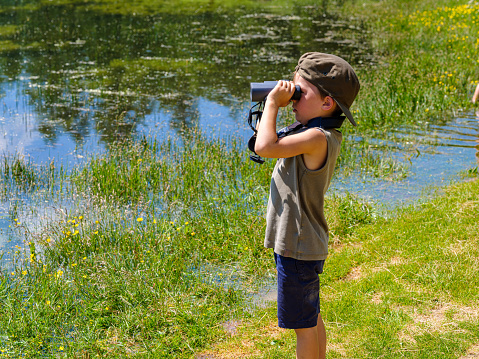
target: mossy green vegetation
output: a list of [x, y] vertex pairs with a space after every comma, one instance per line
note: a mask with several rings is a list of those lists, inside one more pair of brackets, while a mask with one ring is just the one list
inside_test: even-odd
[[130, 15], [137, 15], [141, 16], [161, 13], [170, 14], [188, 14], [229, 10], [234, 10], [240, 7], [246, 7], [260, 10], [262, 8], [273, 9], [278, 9], [278, 13], [283, 13], [295, 5], [291, 2], [282, 0], [272, 2], [265, 0], [256, 1], [248, 0], [243, 0], [239, 3], [235, 1], [225, 0], [199, 0], [195, 1], [191, 0], [168, 1], [162, 0], [146, 0], [128, 1], [106, 0], [31, 0], [29, 1], [23, 1], [19, 4], [10, 4], [18, 8], [25, 8], [33, 11], [43, 6], [81, 6], [91, 11], [97, 11], [111, 14]]
[[16, 25], [4, 25], [0, 26], [0, 36], [4, 38], [7, 37], [9, 37], [16, 34], [19, 30], [19, 27]]
[[264, 8], [273, 9], [280, 8], [279, 12], [282, 13], [293, 6], [291, 2], [282, 0], [271, 2], [267, 0], [254, 1], [250, 0], [242, 0], [240, 4], [236, 1], [226, 0], [217, 1], [219, 0], [181, 0], [177, 1], [153, 0], [121, 1], [113, 0], [43, 0], [38, 3], [46, 5], [80, 5], [95, 11], [103, 11], [109, 13], [128, 15], [148, 15], [157, 13], [178, 14], [185, 14], [231, 10], [236, 10], [239, 6], [259, 9]]
[[20, 45], [15, 43], [10, 40], [0, 40], [0, 51], [2, 52], [6, 52], [11, 51], [18, 50], [22, 47]]

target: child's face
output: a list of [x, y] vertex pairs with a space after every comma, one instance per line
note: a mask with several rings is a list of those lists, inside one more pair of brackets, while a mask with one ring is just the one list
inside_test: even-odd
[[[327, 114], [324, 109], [324, 105], [326, 98], [322, 98], [317, 87], [312, 84], [306, 80], [296, 73], [295, 73], [293, 81], [295, 85], [300, 85], [302, 93], [300, 100], [293, 100], [293, 112], [295, 115], [297, 121], [303, 124], [305, 124], [311, 119], [316, 117], [328, 115]], [[331, 98], [328, 99], [332, 100]]]

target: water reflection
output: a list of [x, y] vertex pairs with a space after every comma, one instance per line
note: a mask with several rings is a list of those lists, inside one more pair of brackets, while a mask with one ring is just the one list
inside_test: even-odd
[[346, 191], [356, 194], [361, 197], [382, 205], [386, 208], [393, 208], [402, 204], [409, 204], [421, 197], [430, 194], [429, 191], [457, 180], [469, 170], [476, 172], [479, 165], [479, 112], [475, 113], [464, 113], [452, 119], [439, 120], [434, 123], [419, 125], [415, 127], [399, 128], [385, 136], [388, 138], [376, 139], [384, 146], [393, 146], [398, 149], [397, 155], [399, 160], [404, 161], [403, 157], [406, 152], [406, 160], [409, 164], [409, 174], [406, 179], [397, 182], [385, 180], [369, 179], [359, 173], [348, 177], [339, 176], [339, 180], [333, 184], [332, 190], [341, 192]]
[[[367, 61], [368, 51], [363, 40], [364, 31], [351, 25], [351, 21], [323, 16], [324, 8], [295, 6], [292, 13], [285, 15], [265, 12], [251, 13], [244, 9], [226, 12], [203, 12], [199, 14], [165, 14], [145, 16], [122, 15], [91, 11], [90, 7], [67, 5], [55, 6], [37, 5], [33, 8], [11, 7], [0, 13], [0, 79], [4, 84], [14, 82], [17, 90], [17, 101], [29, 103], [24, 107], [36, 124], [35, 129], [49, 145], [54, 146], [64, 139], [63, 134], [67, 133], [73, 142], [82, 144], [87, 137], [96, 136], [100, 143], [108, 143], [118, 138], [136, 133], [139, 127], [152, 125], [146, 119], [153, 114], [168, 113], [167, 119], [171, 128], [177, 130], [197, 125], [201, 116], [199, 98], [231, 108], [237, 108], [248, 99], [249, 82], [253, 80], [287, 78], [297, 59], [304, 51], [313, 49], [340, 54], [352, 63]], [[243, 120], [232, 112], [227, 120], [235, 122]], [[1, 86], [4, 97], [8, 86]]]
[[[316, 6], [294, 6], [287, 11], [277, 8], [273, 10], [241, 8], [215, 11], [204, 9], [200, 12], [177, 9], [172, 13], [151, 11], [146, 15], [134, 15], [137, 10], [115, 8], [116, 4], [82, 2], [75, 5], [51, 5], [61, 1], [45, 2], [30, 0], [4, 0], [0, 12], [0, 153], [25, 155], [33, 163], [54, 163], [71, 169], [93, 153], [101, 152], [108, 144], [118, 139], [153, 132], [160, 142], [164, 136], [180, 136], [187, 141], [189, 128], [198, 126], [205, 131], [214, 127], [216, 135], [238, 135], [246, 138], [251, 136], [244, 117], [249, 100], [249, 82], [270, 79], [288, 78], [302, 52], [314, 50], [337, 53], [353, 64], [370, 62], [366, 31], [353, 19], [341, 19], [326, 13], [327, 0]], [[22, 194], [23, 198], [11, 198], [0, 202], [0, 249], [21, 245], [22, 235], [10, 229], [14, 218], [23, 211], [31, 227], [56, 208], [70, 207], [73, 198], [62, 199], [62, 204], [46, 203]], [[125, 15], [109, 11], [125, 10]]]

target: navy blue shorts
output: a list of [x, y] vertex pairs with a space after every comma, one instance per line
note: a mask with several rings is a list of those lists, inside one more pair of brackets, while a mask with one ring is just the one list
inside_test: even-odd
[[278, 291], [278, 323], [279, 327], [290, 329], [310, 328], [317, 326], [317, 319], [320, 312], [319, 287], [319, 281], [318, 274], [322, 273], [325, 260], [306, 261], [282, 256], [274, 253], [277, 271]]

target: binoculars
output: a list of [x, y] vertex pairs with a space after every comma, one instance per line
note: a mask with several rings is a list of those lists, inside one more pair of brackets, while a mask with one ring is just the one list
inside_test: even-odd
[[[260, 102], [264, 101], [267, 96], [273, 89], [276, 85], [278, 81], [265, 81], [262, 83], [258, 83], [256, 82], [250, 83], [250, 98], [252, 102]], [[301, 96], [301, 90], [299, 85], [295, 85], [295, 91], [291, 99], [292, 100], [299, 100]]]

